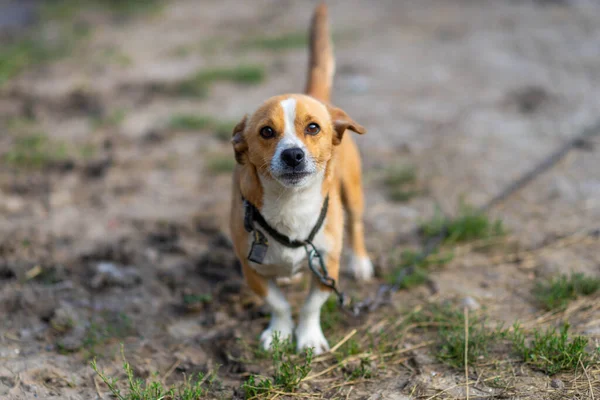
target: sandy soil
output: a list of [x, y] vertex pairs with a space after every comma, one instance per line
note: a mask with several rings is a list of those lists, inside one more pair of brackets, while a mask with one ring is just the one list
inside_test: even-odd
[[[0, 397], [14, 399], [46, 398], [73, 399], [109, 398], [106, 386], [99, 384], [88, 362], [93, 355], [108, 373], [120, 374], [119, 343], [124, 342], [127, 357], [142, 378], [157, 372], [169, 382], [199, 371], [217, 370], [224, 389], [215, 394], [224, 398], [241, 397], [240, 384], [259, 367], [231, 356], [241, 351], [240, 342], [254, 346], [267, 320], [264, 309], [244, 286], [227, 237], [230, 176], [212, 171], [209, 160], [231, 156], [230, 145], [207, 130], [188, 132], [168, 127], [169, 118], [178, 113], [193, 113], [233, 122], [270, 95], [302, 90], [307, 60], [305, 48], [274, 51], [243, 48], [247, 38], [305, 31], [314, 3], [295, 1], [176, 0], [158, 12], [119, 19], [89, 11], [80, 18], [92, 27], [90, 36], [68, 56], [24, 72], [0, 89], [0, 152], [7, 153], [23, 128], [44, 132], [54, 141], [65, 143], [75, 156], [40, 170], [0, 166]], [[337, 70], [333, 100], [370, 131], [357, 139], [365, 162], [367, 242], [383, 277], [390, 266], [389, 255], [417, 244], [416, 225], [433, 214], [436, 205], [452, 216], [462, 200], [478, 207], [600, 116], [600, 6], [592, 1], [334, 0], [328, 2], [336, 44]], [[586, 238], [559, 246], [549, 245], [523, 263], [504, 262], [487, 253], [469, 252], [433, 274], [435, 293], [426, 287], [399, 292], [391, 305], [357, 321], [345, 321], [328, 334], [339, 339], [354, 327], [368, 326], [391, 312], [402, 313], [430, 299], [471, 299], [485, 308], [495, 321], [556, 324], [558, 319], [536, 320], [541, 314], [530, 293], [535, 279], [573, 270], [600, 276], [599, 241]], [[583, 149], [576, 149], [556, 167], [491, 211], [491, 216], [502, 219], [521, 249], [541, 246], [559, 236], [600, 228], [600, 141], [596, 137]], [[380, 371], [372, 380], [330, 390], [325, 382], [307, 382], [303, 390], [330, 398], [382, 399], [427, 398], [447, 389], [436, 398], [462, 398], [464, 373], [439, 364], [427, 350], [415, 350], [409, 365]], [[162, 90], [186, 79], [199, 68], [259, 64], [266, 69], [266, 80], [258, 85], [215, 83], [206, 98], [188, 98]], [[565, 392], [550, 386], [551, 378], [519, 365], [508, 393], [477, 391], [479, 398], [565, 398]], [[389, 165], [415, 166], [423, 191], [405, 203], [389, 201], [381, 178]], [[600, 340], [598, 309], [576, 310], [569, 315], [576, 332], [586, 334], [596, 346]], [[360, 299], [375, 292], [381, 281], [358, 287], [346, 276], [341, 284]], [[34, 127], [16, 128], [10, 121], [35, 116]], [[204, 295], [206, 304], [190, 309], [184, 299]], [[302, 296], [302, 285], [289, 289], [297, 307]], [[95, 151], [83, 158], [79, 150], [90, 145]], [[570, 398], [590, 398], [591, 394], [570, 392]], [[577, 374], [562, 377], [566, 383], [582, 378]]]

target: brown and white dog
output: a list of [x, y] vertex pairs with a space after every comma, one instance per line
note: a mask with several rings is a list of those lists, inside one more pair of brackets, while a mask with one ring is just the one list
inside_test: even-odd
[[[261, 336], [261, 344], [266, 350], [270, 347], [276, 331], [282, 339], [290, 338], [294, 331], [291, 308], [275, 281], [280, 277], [290, 277], [307, 268], [307, 252], [303, 247], [295, 248], [285, 246], [260, 227], [254, 227], [269, 246], [259, 262], [249, 261], [249, 253], [256, 238], [254, 230], [247, 227], [247, 208], [250, 203], [271, 228], [293, 241], [305, 241], [315, 227], [319, 228], [311, 242], [324, 257], [329, 275], [337, 282], [343, 241], [344, 207], [347, 214], [348, 231], [352, 247], [351, 270], [357, 279], [368, 280], [373, 276], [373, 267], [365, 248], [363, 228], [363, 196], [361, 184], [361, 165], [359, 153], [352, 137], [344, 134], [347, 129], [363, 135], [365, 129], [354, 121], [343, 111], [328, 104], [334, 71], [334, 61], [328, 31], [326, 5], [317, 6], [312, 22], [308, 81], [305, 94], [288, 94], [272, 97], [262, 104], [250, 117], [246, 115], [234, 129], [232, 142], [238, 164], [234, 173], [230, 227], [235, 250], [249, 287], [269, 305], [272, 312], [270, 324]], [[316, 355], [328, 350], [329, 346], [320, 326], [320, 310], [332, 291], [313, 277], [313, 283], [307, 299], [300, 312], [298, 324], [295, 331], [298, 350], [313, 347]], [[317, 225], [322, 211], [326, 212], [323, 226]], [[328, 197], [328, 208], [324, 205]]]

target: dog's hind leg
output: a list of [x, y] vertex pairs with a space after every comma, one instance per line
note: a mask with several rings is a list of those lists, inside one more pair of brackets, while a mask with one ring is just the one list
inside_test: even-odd
[[361, 174], [360, 156], [354, 143], [347, 136], [342, 142], [341, 146], [345, 146], [342, 172], [342, 199], [346, 214], [346, 227], [352, 251], [349, 268], [354, 277], [359, 280], [370, 280], [374, 274], [373, 266], [365, 247], [363, 218], [364, 208], [364, 201]]

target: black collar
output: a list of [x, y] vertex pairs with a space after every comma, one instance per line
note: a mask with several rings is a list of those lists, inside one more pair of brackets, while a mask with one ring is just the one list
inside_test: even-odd
[[255, 206], [241, 196], [244, 203], [245, 209], [244, 226], [247, 232], [252, 232], [255, 230], [254, 226], [254, 222], [258, 223], [271, 237], [284, 246], [291, 248], [297, 248], [304, 247], [307, 243], [311, 243], [322, 226], [326, 216], [328, 209], [329, 196], [326, 196], [318, 219], [306, 240], [292, 240], [287, 236], [282, 234], [270, 226]]

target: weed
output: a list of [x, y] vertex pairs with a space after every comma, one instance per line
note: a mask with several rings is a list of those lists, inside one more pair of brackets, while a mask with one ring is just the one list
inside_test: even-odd
[[[436, 305], [431, 306], [424, 310], [411, 316], [412, 321], [430, 324], [435, 327], [438, 334], [438, 343], [435, 356], [441, 361], [453, 367], [460, 368], [464, 367], [465, 361], [465, 317], [463, 311], [454, 309], [449, 305]], [[468, 328], [468, 348], [467, 361], [470, 365], [486, 357], [491, 349], [500, 341], [507, 338], [508, 331], [500, 327], [495, 329], [488, 329], [486, 318], [473, 314], [469, 319]]]
[[[429, 277], [429, 268], [435, 266], [442, 266], [453, 260], [453, 253], [449, 253], [440, 255], [436, 253], [430, 254], [424, 257], [422, 253], [407, 250], [400, 253], [400, 258], [393, 270], [387, 277], [387, 281], [391, 284], [399, 284], [400, 288], [406, 289], [420, 285], [428, 281]], [[411, 274], [407, 274], [407, 269], [412, 266], [415, 267]]]
[[68, 158], [68, 153], [65, 144], [52, 141], [44, 134], [32, 134], [16, 138], [15, 142], [7, 153], [3, 157], [4, 161], [9, 164], [17, 167], [32, 168], [42, 168], [56, 162], [66, 161]]
[[461, 206], [458, 216], [455, 218], [445, 218], [439, 212], [430, 220], [422, 224], [420, 228], [423, 234], [427, 238], [434, 237], [441, 234], [445, 234], [444, 244], [450, 244], [480, 239], [487, 239], [503, 235], [505, 231], [501, 220], [492, 221], [483, 213], [469, 206]]
[[215, 174], [222, 174], [231, 172], [235, 169], [236, 162], [234, 158], [230, 156], [211, 156], [207, 161], [207, 169], [211, 172]]
[[570, 301], [575, 299], [579, 296], [587, 296], [595, 293], [600, 290], [600, 278], [589, 277], [581, 273], [572, 273], [570, 276], [562, 275], [544, 282], [538, 282], [534, 288], [533, 293], [540, 306], [547, 310], [564, 309]]
[[297, 32], [293, 33], [288, 33], [277, 36], [265, 36], [253, 38], [242, 42], [241, 47], [248, 49], [256, 49], [274, 51], [279, 51], [291, 49], [304, 48], [308, 45], [308, 37], [305, 32]]
[[386, 187], [389, 198], [394, 201], [401, 202], [406, 201], [415, 196], [419, 193], [416, 187], [417, 176], [415, 168], [411, 166], [402, 166], [398, 167], [394, 167], [387, 170], [384, 179], [384, 183]]
[[104, 116], [100, 117], [93, 118], [92, 121], [93, 128], [96, 129], [111, 127], [116, 127], [120, 126], [127, 116], [127, 112], [122, 109], [118, 109], [120, 110], [115, 110]]
[[172, 129], [188, 131], [192, 131], [206, 129], [214, 125], [213, 119], [209, 117], [205, 116], [201, 116], [190, 114], [179, 114], [172, 117], [169, 123], [169, 127]]
[[360, 345], [357, 341], [352, 338], [351, 338], [342, 346], [341, 351], [346, 357], [359, 354], [362, 352]]
[[209, 116], [190, 114], [179, 114], [172, 116], [168, 124], [169, 128], [184, 131], [195, 131], [209, 129], [213, 131], [215, 138], [221, 141], [228, 141], [231, 139], [233, 130], [237, 122], [235, 121], [221, 121]]
[[266, 378], [262, 379], [255, 375], [250, 375], [246, 381], [242, 385], [242, 390], [244, 391], [246, 399], [257, 398], [267, 394], [274, 389], [273, 384], [271, 380]]
[[47, 2], [47, 4], [43, 4], [42, 15], [46, 18], [65, 20], [71, 19], [78, 15], [83, 9], [94, 9], [97, 11], [102, 11], [111, 13], [117, 16], [131, 16], [142, 13], [146, 13], [159, 10], [161, 5], [161, 0], [149, 0], [145, 1], [131, 0], [59, 0], [57, 1]]
[[516, 350], [525, 363], [529, 364], [536, 368], [541, 370], [550, 375], [563, 371], [574, 370], [578, 368], [580, 363], [585, 367], [597, 362], [600, 356], [600, 347], [591, 352], [586, 351], [588, 343], [588, 338], [584, 336], [576, 336], [570, 340], [568, 335], [569, 325], [565, 324], [560, 330], [550, 329], [543, 332], [537, 330], [533, 331], [534, 337], [528, 345], [524, 332], [516, 324], [512, 336], [512, 341]]
[[274, 371], [272, 379], [266, 377], [261, 379], [260, 377], [251, 375], [248, 379], [242, 386], [245, 392], [247, 398], [257, 397], [268, 393], [273, 389], [288, 392], [293, 392], [304, 378], [310, 373], [313, 356], [312, 349], [307, 349], [300, 355], [301, 359], [294, 355], [294, 346], [292, 342], [288, 340], [282, 341], [275, 334], [271, 347], [271, 355]]
[[87, 357], [95, 357], [99, 355], [97, 347], [101, 346], [111, 339], [122, 339], [135, 333], [131, 319], [125, 313], [113, 313], [105, 312], [100, 314], [99, 318], [91, 323], [87, 330], [86, 334], [83, 341], [83, 347], [87, 353]]
[[358, 365], [353, 368], [350, 368], [350, 373], [346, 375], [351, 381], [359, 379], [367, 379], [371, 378], [374, 374], [373, 368], [370, 361], [366, 358], [361, 358]]
[[3, 45], [0, 49], [0, 86], [16, 75], [24, 69], [33, 65], [39, 64], [52, 58], [55, 56], [56, 49], [51, 49], [42, 42], [32, 39], [25, 39], [11, 44]]
[[136, 378], [132, 368], [125, 358], [122, 346], [121, 351], [123, 362], [123, 367], [126, 377], [127, 385], [127, 389], [122, 391], [119, 387], [117, 378], [106, 376], [99, 368], [95, 360], [91, 361], [91, 367], [101, 379], [108, 387], [113, 396], [119, 400], [156, 400], [160, 399], [195, 400], [205, 398], [210, 388], [214, 383], [215, 377], [213, 373], [209, 378], [200, 372], [195, 379], [184, 379], [183, 383], [177, 387], [173, 386], [165, 387], [158, 377], [148, 382], [142, 379]]
[[210, 84], [221, 81], [227, 81], [236, 83], [249, 85], [253, 84], [257, 84], [263, 81], [265, 77], [265, 71], [263, 67], [255, 65], [240, 65], [236, 67], [218, 67], [201, 70], [192, 77], [180, 83], [177, 87], [177, 91], [182, 95], [199, 97], [203, 97], [207, 95]]
[[343, 320], [343, 316], [339, 310], [337, 299], [334, 297], [329, 297], [327, 301], [324, 304], [321, 309], [321, 320], [322, 328], [326, 331], [331, 331], [340, 326]]
[[186, 307], [191, 308], [195, 308], [212, 302], [212, 294], [183, 294], [183, 302]]

